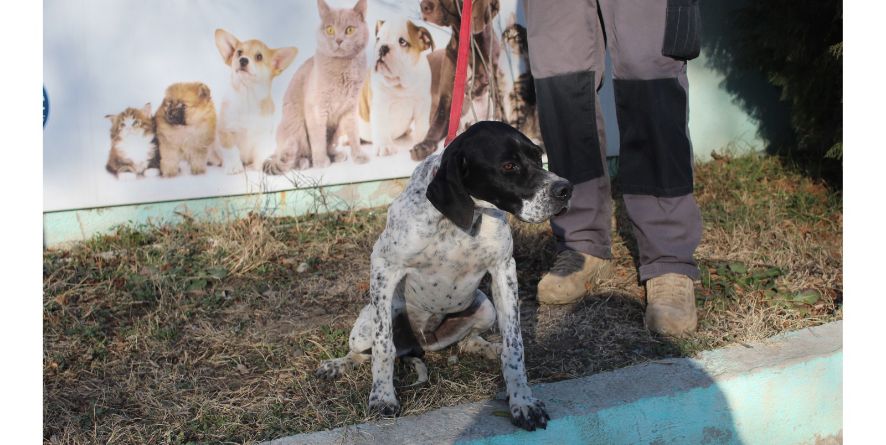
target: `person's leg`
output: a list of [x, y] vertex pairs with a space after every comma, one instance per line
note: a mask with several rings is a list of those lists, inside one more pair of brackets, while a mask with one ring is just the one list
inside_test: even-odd
[[538, 298], [541, 303], [567, 303], [575, 301], [586, 294], [586, 282], [607, 272], [610, 257], [611, 203], [610, 183], [605, 160], [605, 140], [603, 120], [597, 92], [602, 83], [605, 59], [605, 45], [595, 0], [523, 0], [526, 19], [530, 65], [535, 82], [539, 123], [551, 171], [569, 180], [575, 187], [569, 210], [563, 215], [552, 218], [551, 224], [559, 252], [557, 260], [549, 273], [538, 283]]
[[692, 281], [700, 276], [692, 254], [700, 241], [702, 228], [701, 214], [693, 196], [692, 150], [688, 130], [688, 114], [686, 62], [662, 55], [668, 11], [668, 0], [600, 0], [600, 7], [606, 30], [612, 61], [613, 82], [621, 141], [619, 160], [619, 184], [623, 193], [626, 211], [631, 221], [639, 252], [639, 277], [647, 286], [647, 323], [651, 329], [668, 334], [676, 334], [695, 329], [696, 321]]

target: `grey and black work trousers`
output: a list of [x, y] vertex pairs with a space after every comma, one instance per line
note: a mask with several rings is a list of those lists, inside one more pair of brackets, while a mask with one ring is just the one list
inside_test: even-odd
[[692, 149], [688, 131], [688, 114], [686, 61], [698, 55], [698, 0], [523, 0], [527, 27], [530, 65], [535, 81], [540, 127], [551, 170], [575, 184], [570, 211], [550, 221], [560, 249], [571, 249], [602, 258], [611, 258], [611, 219], [612, 206], [603, 117], [597, 92], [602, 85], [606, 48], [610, 53], [620, 142], [618, 182], [637, 243], [640, 281], [668, 273], [678, 273], [697, 279], [700, 273], [692, 256], [700, 241], [702, 229], [701, 214], [693, 195]]

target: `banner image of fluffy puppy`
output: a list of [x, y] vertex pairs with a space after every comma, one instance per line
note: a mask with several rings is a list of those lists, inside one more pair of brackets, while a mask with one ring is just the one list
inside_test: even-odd
[[273, 117], [275, 105], [271, 96], [272, 81], [292, 63], [299, 50], [294, 47], [272, 49], [259, 40], [240, 41], [236, 36], [222, 29], [216, 29], [215, 34], [215, 42], [225, 64], [230, 70], [231, 88], [223, 99], [219, 115], [218, 136], [221, 147], [228, 149], [236, 146], [239, 152], [239, 160], [233, 162], [227, 158], [225, 162], [228, 166], [228, 173], [238, 173], [245, 169], [252, 170], [257, 168], [256, 162], [259, 152], [268, 147], [272, 147], [274, 124]]
[[122, 174], [127, 173], [134, 174], [138, 177], [143, 177], [149, 170], [154, 171], [159, 167], [159, 155], [155, 133], [155, 124], [151, 112], [151, 104], [147, 103], [142, 109], [128, 108], [118, 114], [111, 114], [104, 116], [111, 121], [110, 135], [111, 139], [111, 147], [106, 167], [107, 171], [117, 177]]
[[[163, 176], [174, 177], [180, 173], [180, 161], [187, 161], [192, 174], [196, 175], [205, 173], [207, 165], [210, 160], [210, 151], [215, 151], [216, 113], [209, 87], [199, 82], [171, 84], [166, 90], [164, 98], [155, 116], [157, 137], [160, 155], [160, 169]], [[214, 157], [218, 155], [213, 153], [212, 165], [219, 165], [222, 161]]]
[[374, 48], [374, 62], [370, 69], [369, 81], [365, 83], [361, 92], [359, 111], [361, 136], [364, 140], [371, 141], [377, 156], [387, 156], [395, 153], [394, 140], [410, 132], [414, 141], [424, 140], [429, 128], [432, 96], [431, 85], [431, 71], [426, 52], [434, 50], [434, 43], [429, 31], [404, 18], [376, 22], [376, 42]]

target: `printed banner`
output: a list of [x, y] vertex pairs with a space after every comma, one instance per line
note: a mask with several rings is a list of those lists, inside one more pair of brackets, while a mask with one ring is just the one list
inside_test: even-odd
[[[448, 124], [457, 39], [451, 32], [460, 25], [456, 0], [264, 0], [140, 1], [130, 0], [44, 1], [44, 211], [50, 211], [241, 194], [409, 176], [418, 162], [441, 148]], [[533, 87], [526, 54], [526, 34], [517, 0], [474, 0], [474, 37], [461, 127], [483, 119], [505, 120], [538, 140]]]

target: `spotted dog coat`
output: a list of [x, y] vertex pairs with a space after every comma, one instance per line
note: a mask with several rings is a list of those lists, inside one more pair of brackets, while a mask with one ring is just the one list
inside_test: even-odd
[[[455, 139], [442, 154], [432, 155], [417, 166], [406, 189], [389, 207], [387, 224], [371, 253], [370, 303], [362, 309], [349, 337], [350, 352], [344, 357], [323, 362], [317, 372], [320, 377], [333, 378], [371, 358], [373, 381], [369, 401], [370, 409], [385, 415], [394, 415], [400, 411], [393, 384], [394, 358], [401, 357], [414, 365], [421, 381], [426, 379], [426, 369], [419, 358], [424, 351], [436, 351], [459, 342], [462, 350], [491, 358], [500, 357], [514, 424], [529, 430], [546, 427], [548, 417], [542, 402], [532, 397], [525, 373], [512, 236], [506, 217], [506, 211], [525, 221], [540, 223], [566, 208], [572, 191], [571, 184], [541, 167], [541, 149], [512, 127], [498, 122], [479, 122]], [[503, 344], [491, 344], [479, 336], [492, 327], [497, 319]], [[486, 273], [491, 275], [493, 304], [478, 287]]]

